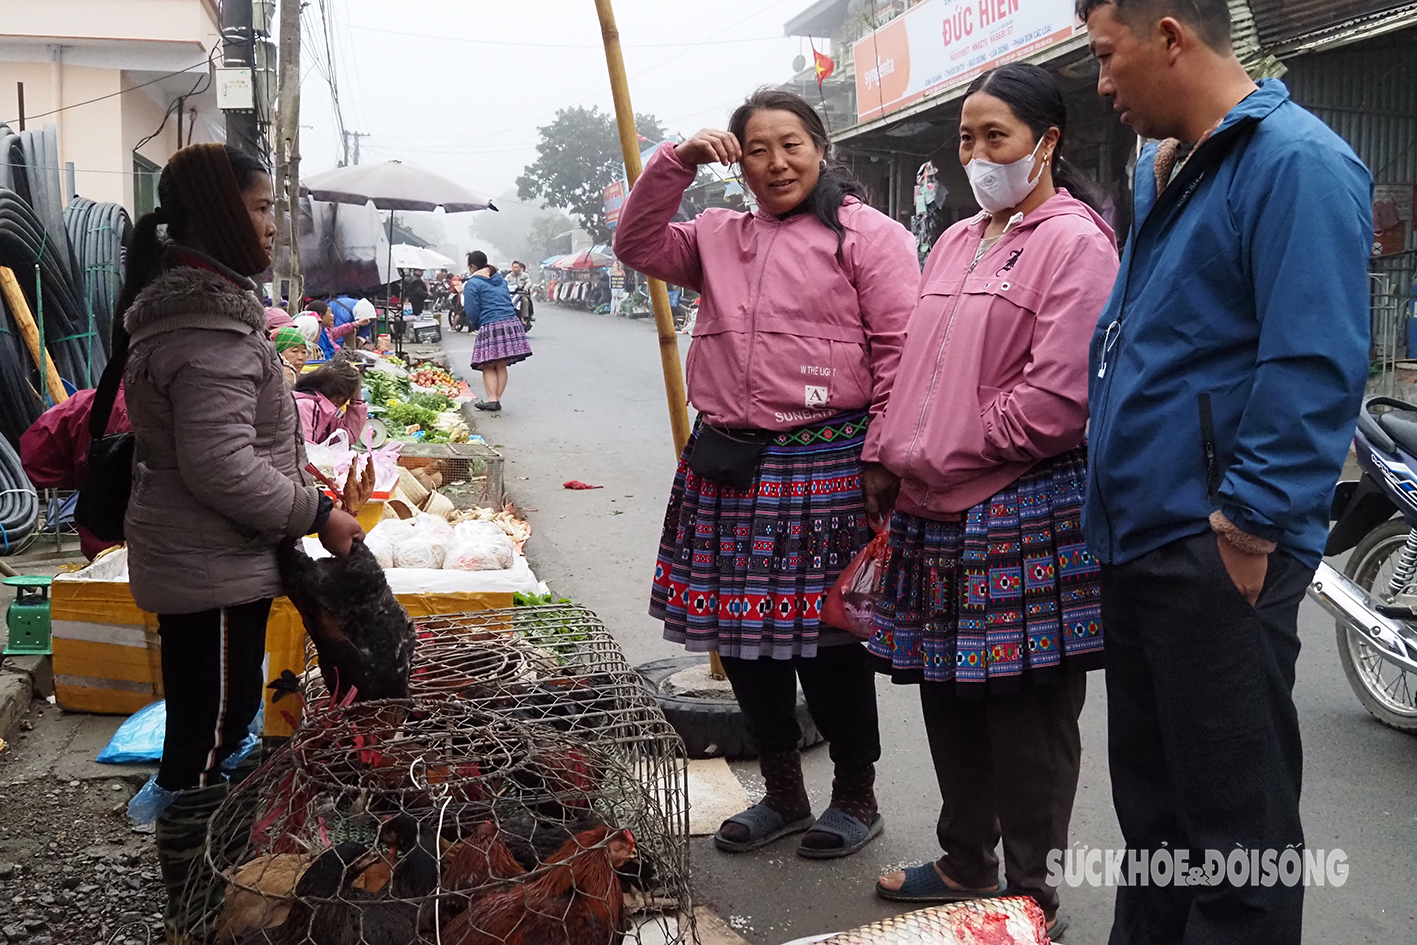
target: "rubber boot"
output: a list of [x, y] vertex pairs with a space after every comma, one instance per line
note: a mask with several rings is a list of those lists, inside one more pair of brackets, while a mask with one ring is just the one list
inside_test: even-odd
[[[874, 765], [868, 764], [864, 766], [850, 766], [836, 765], [834, 774], [831, 806], [869, 826], [875, 819], [878, 812], [877, 800], [874, 791]], [[814, 849], [829, 849], [841, 846], [841, 840], [838, 836], [821, 831], [809, 831], [801, 841], [803, 846]]]
[[223, 784], [183, 791], [158, 817], [155, 823], [155, 841], [161, 873], [168, 899], [164, 923], [168, 943], [192, 942], [191, 935], [221, 901], [222, 889], [206, 861], [208, 823], [229, 794], [229, 784]]
[[[811, 815], [811, 805], [804, 785], [800, 753], [796, 751], [781, 753], [759, 753], [759, 768], [765, 782], [766, 792], [761, 802], [783, 816], [786, 821], [793, 822]], [[742, 824], [726, 823], [720, 830], [726, 840], [739, 843], [749, 840], [749, 829]]]

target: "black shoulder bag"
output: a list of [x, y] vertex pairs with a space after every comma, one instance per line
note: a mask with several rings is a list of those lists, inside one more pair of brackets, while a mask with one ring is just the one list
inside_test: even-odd
[[75, 521], [102, 541], [124, 541], [124, 521], [131, 493], [136, 436], [132, 432], [106, 433], [126, 365], [128, 350], [127, 332], [119, 331], [109, 360], [96, 391], [89, 419], [90, 442], [86, 457], [87, 470], [80, 488], [74, 514]]

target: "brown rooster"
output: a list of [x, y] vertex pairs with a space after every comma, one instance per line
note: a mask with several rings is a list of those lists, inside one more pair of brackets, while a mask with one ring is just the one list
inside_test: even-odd
[[629, 831], [600, 826], [576, 835], [547, 860], [542, 874], [499, 891], [489, 891], [473, 900], [469, 907], [446, 924], [440, 936], [444, 945], [614, 945], [623, 939], [624, 902], [616, 870], [635, 856], [635, 842]]
[[499, 828], [495, 823], [487, 822], [480, 825], [467, 837], [453, 844], [443, 855], [444, 865], [442, 884], [445, 890], [452, 892], [477, 889], [496, 879], [512, 879], [526, 873], [506, 844], [498, 838]]

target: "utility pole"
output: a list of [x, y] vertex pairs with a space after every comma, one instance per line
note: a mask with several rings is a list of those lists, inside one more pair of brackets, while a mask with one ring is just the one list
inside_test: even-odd
[[254, 74], [254, 43], [253, 10], [251, 0], [223, 0], [220, 7], [223, 68], [229, 70], [244, 70], [252, 89], [252, 108], [226, 109], [226, 142], [231, 146], [255, 155], [259, 154], [259, 135], [254, 104], [255, 87]]
[[[356, 165], [360, 164], [360, 140], [364, 137], [368, 137], [372, 134], [353, 131], [344, 131], [343, 136], [344, 162], [342, 166]], [[353, 142], [353, 157], [351, 162], [351, 153], [350, 142], [351, 138]]]
[[297, 309], [303, 302], [303, 274], [299, 252], [299, 170], [301, 157], [299, 147], [301, 0], [282, 0], [280, 8], [278, 68], [278, 104], [275, 149], [275, 179], [277, 191], [277, 229], [274, 262], [275, 295], [284, 292]]

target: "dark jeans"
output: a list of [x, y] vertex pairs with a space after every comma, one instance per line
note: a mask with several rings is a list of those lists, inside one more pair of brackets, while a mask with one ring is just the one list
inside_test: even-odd
[[[1171, 543], [1130, 563], [1102, 568], [1102, 619], [1106, 629], [1109, 750], [1114, 806], [1129, 850], [1188, 849], [1191, 866], [1203, 865], [1205, 850], [1274, 849], [1304, 844], [1299, 809], [1302, 768], [1300, 733], [1292, 693], [1299, 647], [1297, 613], [1313, 571], [1282, 551], [1271, 554], [1262, 594], [1253, 608], [1239, 593], [1220, 559], [1216, 536], [1209, 531]], [[1118, 887], [1111, 945], [1299, 945], [1303, 885], [1224, 884], [1213, 886], [1142, 885]]]
[[860, 767], [875, 763], [881, 756], [874, 673], [863, 644], [850, 644], [820, 647], [815, 657], [785, 660], [725, 658], [721, 659], [745, 719], [747, 729], [759, 752], [778, 753], [797, 751], [803, 734], [796, 718], [796, 692], [799, 679], [813, 721], [829, 745], [830, 757], [838, 767]]
[[215, 785], [221, 781], [220, 764], [241, 745], [262, 702], [266, 628], [272, 600], [266, 599], [237, 606], [182, 615], [158, 615], [163, 681], [167, 710], [163, 755], [158, 774], [158, 785], [170, 791]]
[[1002, 835], [1007, 883], [1011, 892], [1033, 896], [1051, 922], [1058, 908], [1058, 888], [1047, 884], [1049, 851], [1068, 848], [1068, 831], [1079, 774], [1081, 746], [1078, 721], [1086, 696], [1086, 675], [1066, 675], [1044, 685], [1027, 686], [1008, 695], [958, 696], [952, 683], [921, 683], [920, 694], [925, 724], [942, 800], [936, 832], [943, 854], [939, 867], [953, 880], [969, 888], [990, 888], [997, 884], [999, 861], [995, 851]]

